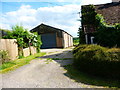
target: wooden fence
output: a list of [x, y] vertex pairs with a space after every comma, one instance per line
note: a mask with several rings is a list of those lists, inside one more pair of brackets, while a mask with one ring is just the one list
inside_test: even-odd
[[18, 46], [16, 42], [18, 41], [15, 39], [0, 39], [0, 50], [3, 50], [8, 51], [9, 58], [12, 60], [17, 59], [18, 55]]
[[25, 48], [24, 47], [23, 52], [24, 57], [29, 56], [31, 53], [32, 55], [35, 54], [37, 52], [35, 47], [31, 46], [30, 48], [28, 47], [29, 48]]
[[[15, 39], [0, 39], [0, 50], [3, 50], [8, 51], [9, 59], [14, 60], [18, 58], [18, 46], [16, 42], [18, 41]], [[31, 54], [35, 54], [37, 52], [35, 47], [31, 46], [30, 48], [25, 48], [23, 49], [23, 53], [24, 57], [31, 55], [30, 54], [31, 51]]]

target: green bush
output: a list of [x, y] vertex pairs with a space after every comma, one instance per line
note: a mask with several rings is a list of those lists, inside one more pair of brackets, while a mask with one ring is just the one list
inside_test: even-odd
[[114, 48], [111, 49], [99, 46], [100, 45], [81, 45], [77, 47], [76, 47], [73, 52], [74, 52], [74, 63], [75, 67], [76, 67], [80, 70], [84, 72], [86, 72], [93, 75], [97, 76], [101, 76], [107, 78], [113, 78], [120, 79], [120, 70], [119, 72], [120, 68], [120, 49]]
[[79, 52], [78, 51], [80, 48], [81, 50], [85, 48], [87, 48], [85, 47], [89, 45], [86, 44], [84, 45], [80, 45], [73, 49], [73, 53]]
[[[3, 36], [3, 39], [17, 39], [17, 42], [16, 43], [18, 44], [19, 52], [19, 56], [20, 58], [23, 57], [23, 53], [22, 50], [23, 48], [27, 48], [31, 46], [33, 46], [37, 48], [37, 52], [39, 53], [40, 51], [40, 47], [42, 43], [40, 37], [37, 33], [31, 33], [26, 29], [22, 26], [16, 25], [12, 27], [12, 31], [7, 32], [7, 35]], [[31, 55], [31, 52], [30, 53]]]
[[0, 58], [3, 65], [4, 62], [8, 62], [10, 60], [8, 55], [8, 51], [0, 50]]

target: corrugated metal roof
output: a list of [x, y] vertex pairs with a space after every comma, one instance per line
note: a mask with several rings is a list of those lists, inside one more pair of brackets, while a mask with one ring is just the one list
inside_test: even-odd
[[48, 28], [47, 32], [62, 32], [60, 31], [64, 32], [73, 37], [73, 36], [68, 33], [65, 31], [61, 29], [50, 26], [42, 23], [42, 24], [39, 25], [31, 30], [29, 31], [32, 32], [36, 32], [38, 29], [41, 30], [41, 34], [42, 32], [42, 28], [47, 27]]

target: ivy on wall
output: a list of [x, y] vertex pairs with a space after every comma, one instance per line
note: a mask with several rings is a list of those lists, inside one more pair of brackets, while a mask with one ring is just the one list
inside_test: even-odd
[[100, 45], [102, 46], [109, 47], [120, 47], [120, 23], [116, 23], [115, 25], [108, 25], [105, 21], [102, 15], [98, 14], [96, 16], [96, 20], [98, 21], [97, 26], [97, 30], [94, 34], [95, 38], [95, 42]]
[[96, 27], [95, 23], [96, 25], [96, 18], [94, 17], [98, 14], [95, 12], [95, 6], [93, 5], [88, 5], [86, 6], [82, 6], [82, 11], [81, 12], [82, 16], [81, 17], [81, 21], [82, 27], [79, 28], [79, 34], [80, 42], [78, 43], [83, 44], [87, 43], [86, 42], [85, 39], [84, 26], [82, 25], [87, 25], [88, 27], [91, 26]]
[[[94, 26], [96, 30], [93, 34], [95, 38], [94, 39], [96, 43], [102, 46], [111, 47], [115, 47], [113, 46], [120, 47], [120, 23], [114, 24], [115, 25], [110, 25], [105, 22], [104, 18], [101, 14], [97, 14], [95, 10], [95, 6], [93, 5], [86, 5], [88, 6], [83, 6], [82, 9], [81, 13], [82, 13], [81, 21], [82, 25], [88, 25], [86, 26], [92, 25]], [[79, 36], [80, 36], [80, 40], [83, 40], [84, 41], [83, 44], [85, 41], [85, 35], [83, 29], [83, 28], [82, 26], [82, 31], [80, 31]]]
[[85, 40], [85, 34], [81, 27], [78, 29], [79, 39], [80, 37], [79, 44], [85, 44], [86, 43]]
[[96, 22], [95, 16], [98, 14], [95, 12], [95, 6], [93, 5], [86, 5], [88, 6], [83, 6], [82, 9], [81, 13], [82, 15], [81, 20], [82, 24], [87, 25], [93, 24], [93, 26]]

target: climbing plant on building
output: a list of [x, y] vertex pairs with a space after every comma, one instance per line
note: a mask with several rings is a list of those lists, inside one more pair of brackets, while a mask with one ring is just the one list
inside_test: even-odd
[[95, 34], [94, 32], [95, 39], [94, 39], [96, 43], [102, 46], [109, 47], [120, 47], [120, 40], [119, 42], [120, 38], [120, 23], [116, 23], [115, 25], [110, 25], [106, 23], [103, 16], [99, 14], [98, 15], [97, 13], [96, 18], [97, 24], [96, 22], [97, 26]]
[[94, 42], [102, 46], [108, 47], [112, 47], [117, 46], [115, 47], [120, 47], [120, 23], [115, 24], [117, 23], [113, 24], [115, 25], [109, 25], [109, 24], [105, 22], [104, 17], [100, 14], [98, 14], [95, 10], [95, 6], [93, 5], [86, 5], [88, 6], [83, 6], [82, 9], [81, 13], [82, 13], [81, 21], [82, 25], [82, 29], [79, 36], [80, 36], [80, 39], [82, 42], [81, 41], [82, 45], [85, 41], [85, 35], [88, 34], [91, 36], [94, 36]]

